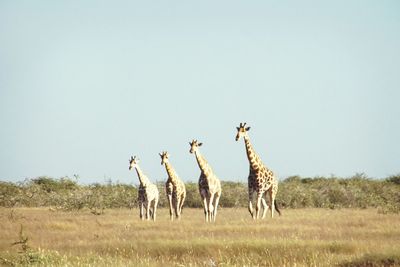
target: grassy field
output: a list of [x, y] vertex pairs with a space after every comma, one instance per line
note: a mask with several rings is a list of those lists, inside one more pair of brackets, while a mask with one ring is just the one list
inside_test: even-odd
[[0, 208], [0, 264], [5, 265], [102, 266], [284, 266], [398, 266], [400, 262], [400, 214], [380, 214], [377, 209], [285, 209], [281, 217], [256, 222], [251, 219], [246, 209], [221, 209], [215, 224], [204, 224], [202, 209], [184, 209], [182, 221], [170, 222], [167, 209], [159, 209], [157, 222], [139, 221], [138, 210], [118, 209], [108, 210], [102, 215], [92, 215], [89, 210], [73, 212], [52, 211], [45, 208]]

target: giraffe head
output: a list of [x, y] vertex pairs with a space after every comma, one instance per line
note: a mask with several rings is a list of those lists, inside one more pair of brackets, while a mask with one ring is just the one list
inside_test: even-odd
[[240, 123], [240, 125], [241, 126], [237, 127], [237, 134], [235, 140], [237, 141], [242, 137], [247, 136], [247, 132], [250, 130], [250, 127], [245, 127], [246, 125], [246, 123]]
[[165, 151], [161, 153], [159, 153], [159, 154], [161, 158], [161, 165], [163, 165], [167, 163], [168, 163], [169, 157], [169, 153]]
[[134, 157], [131, 156], [131, 159], [129, 161], [130, 165], [129, 166], [129, 170], [131, 170], [131, 169], [136, 167], [138, 165], [139, 161], [139, 160], [136, 156]]
[[195, 153], [198, 149], [198, 147], [202, 146], [202, 143], [200, 143], [196, 140], [192, 140], [192, 142], [189, 142], [190, 146], [191, 146], [190, 153]]

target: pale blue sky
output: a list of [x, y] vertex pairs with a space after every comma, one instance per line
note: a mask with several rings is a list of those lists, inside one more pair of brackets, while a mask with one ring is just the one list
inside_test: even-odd
[[187, 181], [198, 181], [199, 170], [193, 155], [189, 154], [189, 141], [195, 137], [204, 144], [201, 150], [218, 176], [224, 180], [247, 181], [248, 165], [243, 142], [235, 142], [236, 126], [245, 121], [251, 126], [250, 137], [256, 150], [266, 164], [282, 178], [297, 174], [302, 176], [335, 175], [347, 177], [361, 171], [377, 179], [400, 172], [400, 1], [125, 1], [0, 1], [0, 180], [16, 181], [44, 175], [55, 177], [79, 175], [82, 183], [102, 182], [110, 178], [125, 183], [137, 183], [136, 173], [128, 171], [128, 158], [136, 154], [141, 160], [142, 168], [152, 181], [166, 179], [165, 169], [160, 165], [159, 151], [168, 150], [171, 155], [171, 161], [181, 178]]

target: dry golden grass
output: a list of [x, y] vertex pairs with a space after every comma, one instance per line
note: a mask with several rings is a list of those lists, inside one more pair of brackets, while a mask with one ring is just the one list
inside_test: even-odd
[[[51, 211], [43, 208], [19, 208], [14, 210], [2, 208], [0, 212], [0, 263], [4, 265], [25, 265], [30, 264], [64, 266], [68, 265], [79, 266], [127, 266], [316, 266], [334, 266], [353, 262], [355, 266], [365, 258], [393, 259], [392, 264], [400, 264], [400, 216], [393, 214], [380, 214], [374, 209], [363, 210], [347, 209], [338, 210], [316, 209], [283, 210], [283, 216], [256, 222], [251, 219], [246, 209], [221, 209], [215, 224], [204, 224], [202, 209], [185, 209], [181, 221], [170, 222], [167, 209], [159, 209], [157, 222], [139, 221], [137, 210], [106, 210], [104, 215], [95, 216], [88, 211], [72, 212]], [[10, 245], [20, 239], [20, 229], [23, 225], [23, 235], [29, 238], [27, 243], [30, 249], [23, 252], [20, 244]], [[385, 261], [380, 261], [376, 264], [384, 265]]]

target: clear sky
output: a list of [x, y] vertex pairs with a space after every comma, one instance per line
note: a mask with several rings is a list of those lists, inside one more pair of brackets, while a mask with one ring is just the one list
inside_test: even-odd
[[184, 181], [197, 181], [200, 172], [193, 154], [189, 154], [189, 141], [194, 138], [204, 143], [201, 150], [217, 175], [224, 180], [247, 181], [248, 165], [243, 140], [235, 142], [236, 128], [240, 122], [246, 122], [252, 127], [249, 133], [253, 145], [266, 165], [278, 174], [281, 179], [291, 175], [312, 176], [325, 175], [350, 176], [362, 171], [371, 177], [383, 178], [400, 172], [400, 1], [388, 1], [121, 1], [6, 1], [0, 1], [0, 180], [18, 181], [43, 175], [58, 177], [78, 175], [81, 183], [103, 182], [109, 180], [138, 184], [136, 173], [128, 171], [128, 161], [131, 154], [140, 157], [142, 170], [154, 181], [166, 179], [166, 171], [160, 164], [159, 152], [166, 150], [171, 153], [171, 162]]

